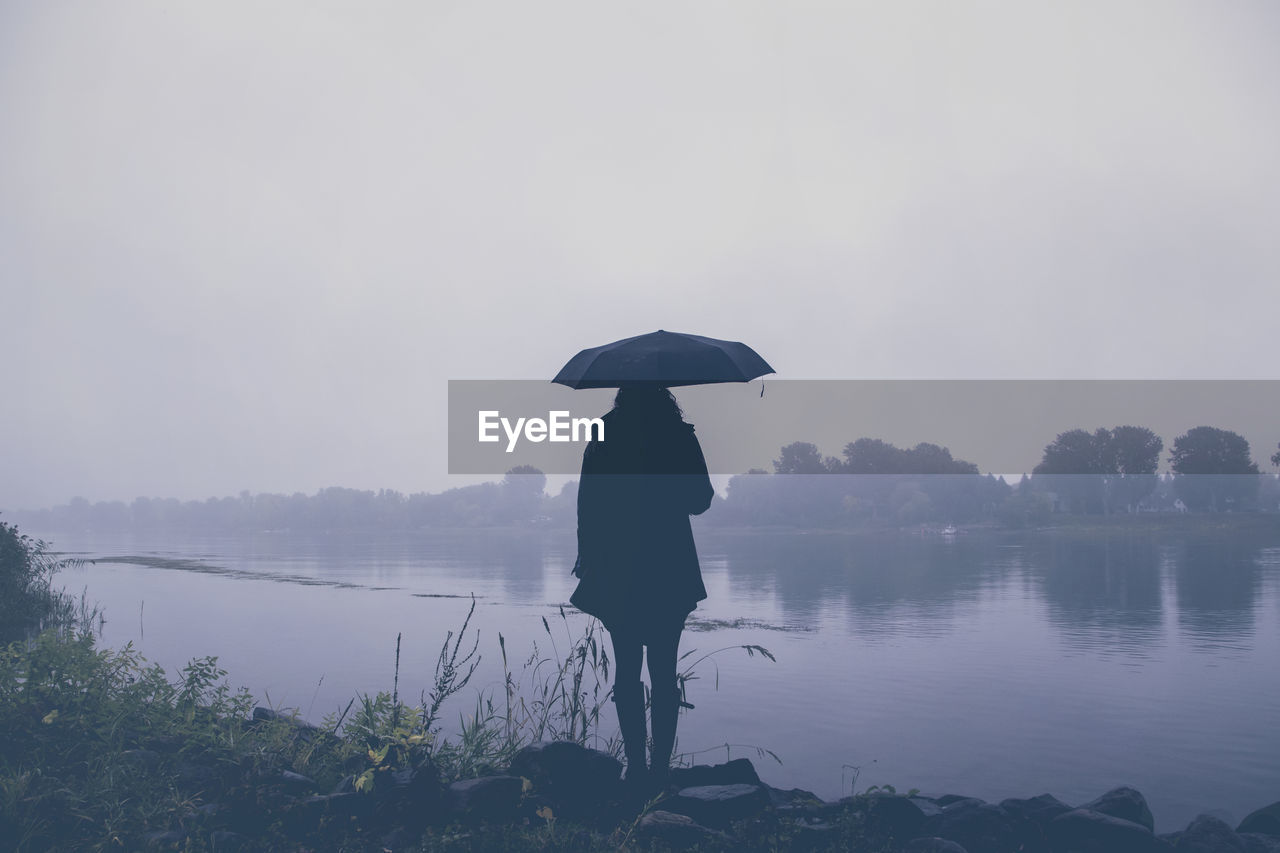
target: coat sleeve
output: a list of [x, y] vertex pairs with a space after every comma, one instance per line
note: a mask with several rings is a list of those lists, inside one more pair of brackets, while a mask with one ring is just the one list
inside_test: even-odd
[[600, 562], [602, 549], [603, 521], [600, 515], [601, 503], [599, 493], [601, 484], [599, 476], [595, 472], [596, 442], [590, 442], [584, 451], [577, 495], [577, 528], [578, 554], [573, 573], [581, 578]]
[[711, 483], [704, 456], [696, 437], [691, 430], [688, 437], [687, 460], [685, 469], [688, 473], [680, 478], [684, 487], [684, 509], [691, 515], [699, 515], [709, 508], [714, 497], [714, 488]]

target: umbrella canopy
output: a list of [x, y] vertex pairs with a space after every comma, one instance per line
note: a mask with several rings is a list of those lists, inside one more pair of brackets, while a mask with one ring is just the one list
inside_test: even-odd
[[618, 387], [629, 384], [651, 383], [668, 387], [730, 382], [744, 382], [776, 371], [754, 351], [743, 343], [660, 330], [652, 333], [626, 339], [581, 351], [564, 366], [553, 381], [576, 389]]

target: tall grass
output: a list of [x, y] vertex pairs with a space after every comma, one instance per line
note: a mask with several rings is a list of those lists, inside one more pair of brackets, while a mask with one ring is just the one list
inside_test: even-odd
[[49, 628], [68, 634], [101, 626], [102, 617], [99, 609], [89, 604], [84, 594], [77, 598], [53, 587], [53, 578], [58, 571], [83, 565], [81, 560], [59, 558], [51, 552], [48, 543], [20, 533], [16, 527], [0, 521], [0, 643], [31, 637]]
[[[620, 756], [623, 745], [619, 733], [603, 728], [602, 713], [612, 698], [608, 636], [599, 621], [590, 619], [577, 631], [562, 607], [555, 621], [542, 617], [545, 639], [533, 643], [530, 653], [513, 666], [505, 636], [499, 632], [497, 642], [503, 677], [500, 689], [479, 689], [465, 711], [460, 710], [452, 737], [442, 737], [444, 706], [469, 685], [480, 663], [479, 634], [469, 628], [476, 607], [474, 598], [460, 628], [447, 634], [437, 658], [431, 688], [422, 693], [418, 706], [407, 706], [399, 697], [399, 637], [393, 691], [357, 697], [354, 717], [345, 712], [326, 721], [326, 727], [344, 740], [366, 744], [371, 763], [357, 779], [359, 789], [374, 787], [391, 772], [416, 767], [429, 758], [446, 781], [495, 772], [505, 767], [522, 747], [541, 741], [570, 741]], [[695, 707], [689, 699], [690, 686], [701, 678], [700, 671], [709, 665], [714, 669], [713, 684], [718, 690], [720, 675], [717, 656], [738, 650], [773, 661], [777, 659], [764, 645], [748, 644], [728, 646], [698, 655], [696, 648], [682, 655], [678, 678], [682, 708], [686, 713]], [[752, 745], [723, 744], [696, 753], [676, 754], [677, 764], [714, 749], [738, 747], [780, 760], [772, 751]]]

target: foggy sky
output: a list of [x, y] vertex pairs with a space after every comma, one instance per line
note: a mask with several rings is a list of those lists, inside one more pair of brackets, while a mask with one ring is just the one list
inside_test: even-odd
[[[0, 510], [143, 495], [197, 498], [248, 491], [309, 492], [328, 485], [434, 491], [463, 481], [446, 475], [446, 380], [550, 378], [577, 349], [662, 328], [748, 341], [787, 378], [1274, 378], [1280, 243], [1280, 14], [1271, 3], [731, 3], [5, 3], [0, 6], [0, 357]], [[1274, 446], [1252, 448], [1264, 470]]]

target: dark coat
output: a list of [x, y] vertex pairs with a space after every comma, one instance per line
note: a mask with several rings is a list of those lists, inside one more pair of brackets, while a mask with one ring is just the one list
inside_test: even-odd
[[573, 572], [581, 579], [570, 601], [575, 607], [599, 618], [610, 631], [651, 625], [672, 618], [683, 618], [706, 596], [688, 516], [705, 512], [715, 495], [693, 426], [675, 419], [659, 425], [631, 420], [614, 410], [604, 416], [604, 441], [591, 441], [585, 450], [578, 494], [578, 562]]

